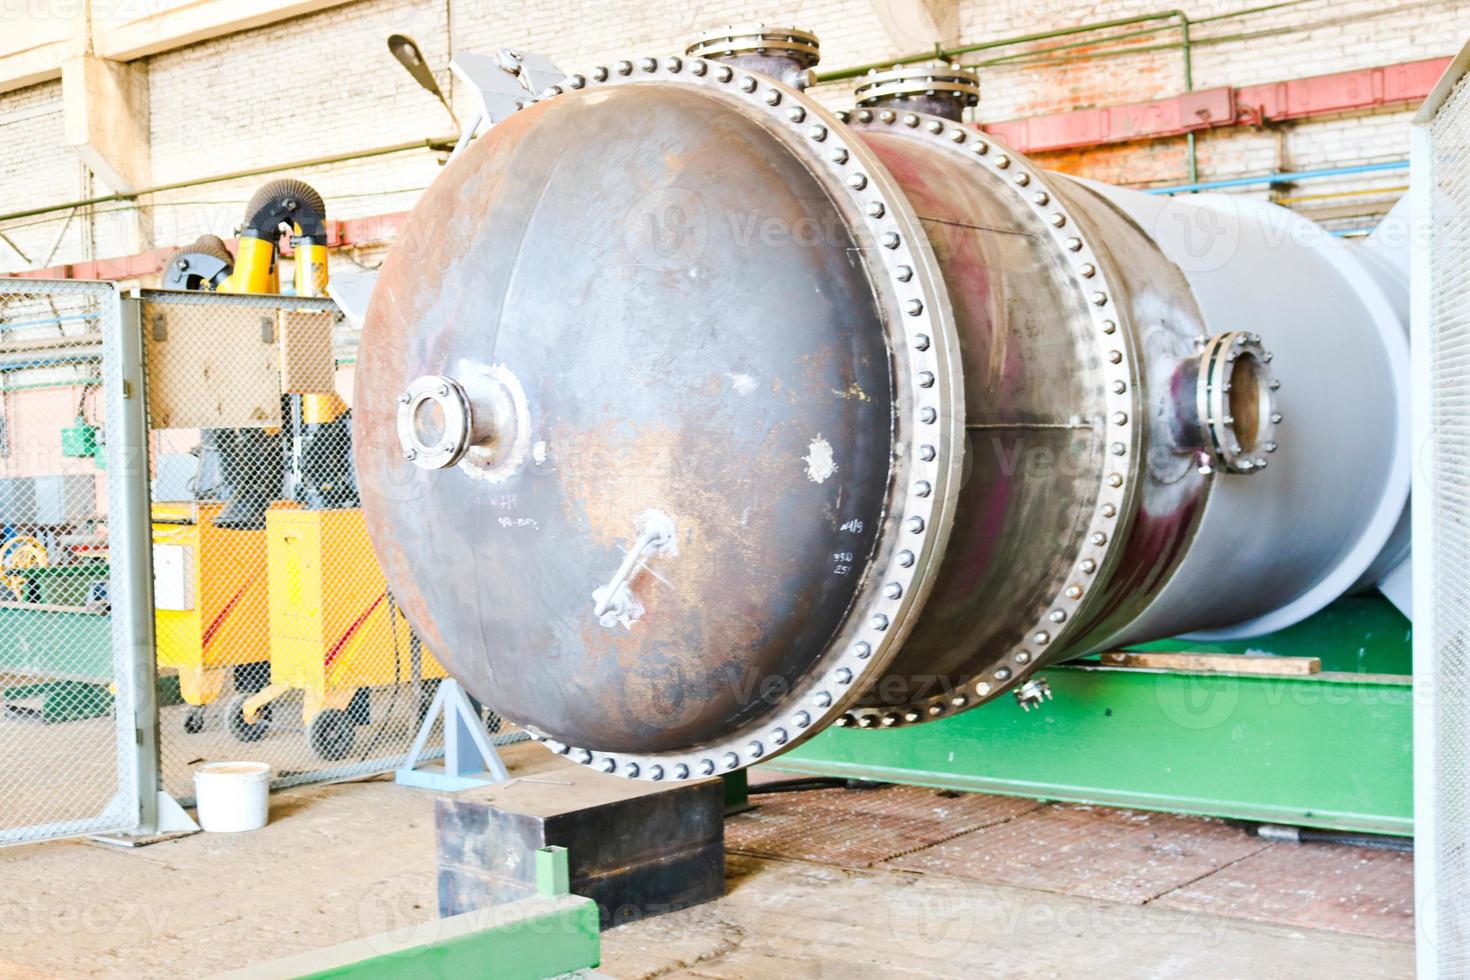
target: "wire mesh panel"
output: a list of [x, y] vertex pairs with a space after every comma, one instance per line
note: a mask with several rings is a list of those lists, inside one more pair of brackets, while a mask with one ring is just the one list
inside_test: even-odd
[[118, 507], [107, 476], [120, 462], [107, 448], [109, 394], [119, 383], [116, 348], [120, 299], [113, 284], [0, 278], [0, 558], [0, 844], [127, 829], [138, 822], [133, 683], [127, 643], [115, 641], [110, 595], [114, 594], [107, 516]]
[[[144, 291], [141, 308], [153, 457], [152, 514], [157, 653], [159, 672], [177, 684], [177, 702], [160, 708], [163, 788], [185, 801], [192, 797], [192, 771], [204, 762], [246, 759], [272, 764], [275, 787], [390, 770], [402, 761], [445, 673], [434, 653], [418, 639], [384, 582], [368, 538], [351, 453], [351, 353], [356, 339], [330, 299]], [[429, 755], [442, 750], [436, 732]]]
[[1468, 53], [1430, 101], [1416, 133], [1415, 180], [1419, 221], [1428, 234], [1427, 248], [1420, 248], [1415, 278], [1415, 337], [1421, 455], [1415, 509], [1416, 561], [1416, 765], [1416, 875], [1418, 879], [1421, 976], [1470, 977], [1470, 82]]

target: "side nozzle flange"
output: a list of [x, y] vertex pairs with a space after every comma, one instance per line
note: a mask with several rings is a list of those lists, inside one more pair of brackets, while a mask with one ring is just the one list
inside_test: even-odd
[[1269, 455], [1277, 451], [1277, 428], [1282, 421], [1276, 395], [1281, 384], [1270, 371], [1271, 353], [1263, 348], [1260, 335], [1246, 332], [1228, 332], [1197, 341], [1200, 349], [1197, 358], [1198, 373], [1195, 388], [1195, 409], [1200, 440], [1208, 461], [1203, 468], [1208, 471], [1215, 464], [1228, 473], [1254, 473], [1266, 469]]
[[468, 446], [471, 427], [471, 411], [468, 399], [460, 385], [452, 379], [441, 375], [425, 375], [415, 380], [398, 396], [397, 431], [404, 458], [422, 469], [443, 469], [454, 465], [463, 457]]

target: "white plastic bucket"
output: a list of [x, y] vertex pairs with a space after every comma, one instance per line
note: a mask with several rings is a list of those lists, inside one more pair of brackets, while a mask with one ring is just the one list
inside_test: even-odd
[[241, 761], [208, 763], [194, 772], [198, 821], [205, 832], [239, 832], [257, 829], [267, 824], [269, 785], [272, 769], [268, 763]]

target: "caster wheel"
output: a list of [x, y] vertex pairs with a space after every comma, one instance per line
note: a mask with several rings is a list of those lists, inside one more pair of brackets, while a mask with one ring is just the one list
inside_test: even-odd
[[235, 665], [232, 672], [236, 691], [253, 694], [264, 688], [270, 681], [270, 665], [268, 659]]
[[334, 708], [321, 711], [312, 722], [309, 731], [309, 739], [311, 746], [318, 756], [327, 761], [337, 761], [347, 756], [351, 751], [355, 738], [355, 726], [348, 712]]
[[206, 718], [205, 706], [190, 706], [183, 723], [183, 731], [188, 734], [198, 734], [204, 730]]
[[232, 699], [229, 706], [228, 719], [228, 726], [231, 733], [238, 741], [249, 743], [261, 740], [270, 730], [272, 705], [268, 704], [261, 707], [256, 713], [256, 721], [252, 724], [246, 721], [243, 714], [244, 702], [250, 695], [241, 694]]

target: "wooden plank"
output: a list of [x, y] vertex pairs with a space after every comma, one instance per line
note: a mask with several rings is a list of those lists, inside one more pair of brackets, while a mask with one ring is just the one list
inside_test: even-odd
[[440, 916], [452, 916], [536, 894], [533, 854], [547, 845], [567, 848], [572, 892], [596, 901], [605, 927], [715, 899], [724, 893], [723, 785], [719, 779], [669, 784], [619, 778], [568, 765], [538, 780], [518, 779], [437, 799], [435, 816]]
[[1104, 653], [1100, 657], [1100, 663], [1106, 666], [1147, 669], [1215, 673], [1226, 673], [1265, 676], [1304, 676], [1319, 673], [1321, 669], [1321, 658], [1265, 655], [1215, 654], [1180, 652], [1144, 652], [1123, 651]]

